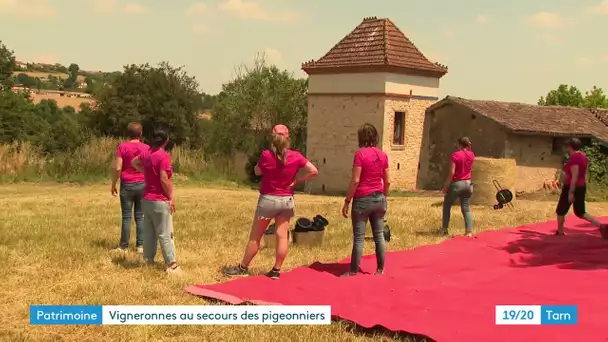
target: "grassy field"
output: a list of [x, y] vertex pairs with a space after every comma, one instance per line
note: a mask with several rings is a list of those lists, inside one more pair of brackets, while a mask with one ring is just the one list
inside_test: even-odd
[[57, 102], [57, 106], [61, 108], [68, 106], [72, 106], [78, 113], [81, 103], [88, 103], [92, 105], [96, 102], [90, 98], [75, 98], [64, 96], [60, 96], [52, 94], [39, 94], [33, 93], [35, 94], [31, 94], [32, 101], [35, 103], [39, 103], [43, 100], [54, 100]]
[[[67, 73], [53, 72], [49, 72], [27, 71], [19, 71], [14, 73], [13, 72], [13, 76], [18, 74], [23, 73], [29, 76], [30, 77], [35, 78], [37, 77], [42, 79], [43, 78], [48, 78], [49, 75], [51, 75], [61, 79], [66, 79], [70, 77]], [[85, 78], [84, 76], [80, 75], [77, 78], [77, 82], [84, 82]]]
[[[201, 340], [234, 341], [354, 341], [408, 339], [400, 336], [363, 333], [344, 322], [319, 327], [137, 326], [97, 326], [87, 327], [51, 326], [29, 326], [28, 306], [32, 304], [145, 304], [174, 305], [207, 304], [205, 300], [186, 294], [182, 288], [197, 283], [213, 283], [225, 280], [218, 270], [223, 264], [239, 262], [247, 236], [257, 196], [254, 190], [209, 188], [180, 185], [176, 187], [176, 211], [174, 221], [178, 258], [185, 273], [182, 278], [170, 278], [165, 275], [160, 264], [157, 268], [143, 268], [135, 252], [123, 257], [112, 256], [107, 250], [116, 247], [119, 236], [120, 213], [118, 199], [110, 196], [109, 186], [26, 185], [0, 185], [0, 205], [2, 212], [0, 219], [0, 260], [4, 266], [4, 275], [0, 281], [0, 340], [21, 341], [153, 341], [197, 341]], [[291, 248], [284, 270], [318, 261], [327, 262], [337, 261], [349, 256], [351, 245], [351, 227], [339, 214], [343, 198], [299, 195], [297, 199], [298, 216], [324, 215], [330, 222], [324, 248], [312, 249]], [[439, 243], [445, 238], [429, 234], [440, 226], [440, 197], [396, 197], [389, 200], [389, 221], [394, 238], [389, 245], [389, 250], [410, 249], [420, 245]], [[554, 203], [549, 201], [518, 201], [516, 211], [510, 212], [474, 207], [476, 231], [518, 225], [553, 218]], [[263, 249], [252, 266], [252, 272], [259, 273], [267, 271], [273, 264], [273, 251]], [[462, 233], [463, 224], [458, 210], [454, 210], [452, 233]], [[608, 211], [608, 203], [589, 203], [589, 211], [601, 215]], [[373, 253], [373, 243], [366, 243], [366, 254]]]

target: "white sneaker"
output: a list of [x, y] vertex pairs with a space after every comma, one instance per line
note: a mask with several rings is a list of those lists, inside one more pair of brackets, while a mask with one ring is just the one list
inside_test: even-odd
[[119, 247], [116, 248], [109, 251], [115, 253], [127, 253], [128, 251], [129, 250]]
[[141, 246], [139, 247], [137, 247], [136, 250], [138, 254], [143, 254], [143, 247]]

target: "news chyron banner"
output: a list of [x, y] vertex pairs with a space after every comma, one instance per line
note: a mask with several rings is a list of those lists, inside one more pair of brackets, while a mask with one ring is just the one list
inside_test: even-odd
[[143, 305], [129, 306], [64, 306], [36, 305], [30, 307], [30, 324], [35, 325], [326, 325], [331, 324], [331, 306], [285, 306], [281, 305], [273, 306], [147, 306]]

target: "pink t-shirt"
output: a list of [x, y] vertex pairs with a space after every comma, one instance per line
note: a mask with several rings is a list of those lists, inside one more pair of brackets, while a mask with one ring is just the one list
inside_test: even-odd
[[370, 195], [375, 192], [383, 192], [384, 188], [383, 178], [384, 176], [384, 170], [388, 168], [388, 156], [381, 150], [375, 147], [365, 147], [356, 151], [354, 157], [353, 166], [361, 168], [360, 182], [355, 192], [354, 198], [358, 198]]
[[116, 157], [119, 157], [123, 159], [121, 174], [121, 183], [129, 183], [144, 182], [144, 175], [135, 169], [132, 165], [133, 159], [151, 148], [148, 145], [138, 141], [134, 141], [132, 142], [124, 142], [119, 145], [116, 151]]
[[171, 179], [173, 173], [170, 156], [164, 149], [151, 149], [140, 156], [145, 178], [145, 183], [143, 199], [151, 201], [169, 201], [168, 194], [165, 193], [161, 184], [161, 171], [164, 170], [168, 175], [169, 179]]
[[585, 178], [588, 166], [588, 160], [585, 153], [579, 151], [571, 155], [564, 167], [565, 176], [564, 185], [571, 185], [572, 173], [571, 169], [573, 165], [578, 165], [579, 168], [578, 179], [576, 182], [576, 186], [585, 186], [586, 183]]
[[293, 150], [288, 150], [286, 154], [286, 159], [284, 164], [277, 158], [271, 150], [266, 150], [262, 152], [257, 165], [262, 170], [262, 178], [260, 190], [260, 194], [279, 196], [289, 196], [293, 195], [293, 188], [290, 188], [291, 183], [293, 182], [299, 170], [305, 166], [308, 161], [300, 152]]
[[453, 153], [451, 157], [451, 162], [455, 164], [455, 171], [453, 177], [453, 181], [466, 180], [471, 180], [472, 167], [474, 162], [475, 156], [471, 150], [464, 149]]

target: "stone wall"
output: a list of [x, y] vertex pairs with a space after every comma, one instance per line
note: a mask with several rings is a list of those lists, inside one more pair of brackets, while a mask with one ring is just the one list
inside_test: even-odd
[[357, 129], [365, 123], [373, 124], [382, 136], [381, 128], [383, 124], [384, 98], [380, 96], [366, 95], [315, 95], [309, 94], [308, 100], [307, 145], [307, 158], [319, 169], [319, 175], [307, 184], [306, 189], [313, 193], [325, 193], [332, 194], [343, 193], [347, 190], [351, 174], [354, 151], [358, 148]]
[[530, 192], [541, 190], [546, 182], [550, 182], [559, 179], [560, 172], [563, 160], [563, 155], [558, 153], [553, 154], [553, 138], [548, 136], [530, 136], [509, 134], [506, 143], [506, 157], [515, 159], [517, 163], [517, 183], [516, 187], [517, 191]]
[[456, 140], [463, 136], [469, 137], [473, 144], [472, 149], [477, 156], [496, 158], [504, 158], [505, 144], [507, 135], [506, 131], [502, 126], [487, 118], [478, 114], [466, 107], [455, 104], [448, 104], [425, 115], [424, 134], [420, 161], [421, 165], [418, 181], [418, 188], [440, 190], [447, 176], [451, 153], [456, 151]]
[[[416, 189], [417, 177], [420, 166], [420, 156], [424, 122], [425, 112], [427, 108], [437, 101], [433, 100], [419, 99], [414, 98], [410, 99], [387, 97], [384, 103], [384, 133], [382, 141], [382, 149], [387, 153], [389, 157], [391, 177], [391, 188], [402, 190], [412, 190]], [[395, 112], [405, 112], [404, 145], [394, 145], [393, 140]]]

